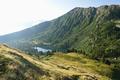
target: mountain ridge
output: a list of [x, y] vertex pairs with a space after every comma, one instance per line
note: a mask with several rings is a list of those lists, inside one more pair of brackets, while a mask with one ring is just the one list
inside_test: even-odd
[[[109, 5], [111, 6], [104, 5], [106, 6], [102, 6], [95, 8], [96, 7], [83, 8], [79, 8], [77, 7], [73, 9], [65, 14], [57, 18], [50, 21], [39, 24], [38, 25], [28, 29], [26, 29], [26, 31], [16, 33], [15, 36], [11, 34], [12, 35], [8, 35], [0, 37], [0, 41], [5, 42], [15, 47], [17, 47], [21, 49], [21, 45], [27, 44], [33, 46], [44, 46], [52, 49], [55, 50], [65, 51], [70, 49], [74, 49], [78, 51], [81, 51], [87, 54], [91, 55], [95, 57], [97, 53], [101, 58], [102, 56], [102, 54], [110, 54], [109, 50], [111, 50], [111, 45], [117, 47], [117, 49], [119, 48], [119, 44], [116, 43], [119, 43], [119, 34], [120, 29], [116, 27], [115, 27], [117, 23], [116, 24], [117, 19], [119, 23], [120, 18], [120, 14], [119, 16], [120, 10], [120, 5]], [[49, 45], [44, 45], [44, 43], [49, 43]], [[101, 47], [102, 50], [101, 51], [97, 48]], [[114, 53], [118, 54], [119, 53], [119, 49], [117, 52]], [[111, 44], [112, 41], [114, 41], [114, 44]], [[101, 41], [105, 42], [104, 43], [104, 44], [100, 42]], [[96, 51], [94, 53], [94, 49], [95, 47]], [[112, 48], [113, 50], [114, 52], [114, 48]], [[28, 35], [27, 33], [28, 30]], [[42, 25], [43, 24], [45, 25]], [[111, 32], [113, 33], [110, 33]]]

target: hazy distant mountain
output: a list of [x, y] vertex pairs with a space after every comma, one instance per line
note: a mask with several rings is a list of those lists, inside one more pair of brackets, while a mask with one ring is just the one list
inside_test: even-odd
[[31, 46], [35, 46], [33, 45], [48, 47], [54, 50], [60, 50], [64, 51], [69, 50], [75, 50], [88, 54], [89, 56], [96, 57], [116, 57], [120, 56], [120, 5], [113, 5], [109, 6], [105, 5], [106, 6], [102, 6], [95, 8], [96, 7], [83, 8], [77, 7], [65, 14], [53, 20], [41, 23], [37, 25], [19, 32], [14, 33], [3, 36], [0, 37], [0, 41], [3, 42], [7, 43], [15, 47], [22, 49], [23, 45], [26, 46], [30, 45]]

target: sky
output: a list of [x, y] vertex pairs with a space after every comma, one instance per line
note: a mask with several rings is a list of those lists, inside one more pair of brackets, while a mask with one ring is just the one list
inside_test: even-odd
[[72, 9], [76, 7], [97, 7], [103, 5], [108, 5], [115, 4], [120, 5], [120, 0], [0, 0], [0, 35], [3, 35], [14, 32], [19, 31], [26, 28], [30, 27], [41, 22], [51, 20], [60, 16], [64, 14]]

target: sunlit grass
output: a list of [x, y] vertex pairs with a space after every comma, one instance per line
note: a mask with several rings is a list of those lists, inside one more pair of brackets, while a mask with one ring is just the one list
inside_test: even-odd
[[[110, 66], [106, 65], [101, 62], [99, 62], [95, 60], [90, 59], [87, 57], [81, 54], [73, 53], [63, 53], [57, 52], [52, 54], [54, 55], [43, 55], [39, 58], [31, 56], [16, 50], [17, 49], [8, 48], [4, 46], [3, 45], [0, 49], [0, 55], [1, 55], [12, 60], [14, 64], [12, 65], [8, 65], [9, 69], [17, 69], [22, 71], [23, 75], [28, 78], [28, 77], [32, 78], [30, 80], [34, 78], [36, 78], [36, 80], [46, 80], [55, 79], [53, 80], [62, 79], [60, 80], [67, 79], [71, 79], [76, 80], [78, 79], [85, 80], [85, 78], [89, 78], [95, 80], [93, 79], [104, 80], [109, 80], [109, 76], [111, 75], [111, 70]], [[40, 70], [42, 72], [39, 72], [44, 74], [45, 75], [41, 75], [37, 72], [35, 72]], [[19, 66], [23, 67], [21, 68]], [[32, 75], [31, 77], [29, 76]], [[20, 70], [22, 69], [24, 70]]]

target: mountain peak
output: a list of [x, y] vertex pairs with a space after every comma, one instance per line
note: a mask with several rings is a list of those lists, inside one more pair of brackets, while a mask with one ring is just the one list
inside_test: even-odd
[[111, 8], [115, 8], [120, 7], [120, 5], [101, 5], [103, 6], [95, 7], [86, 7], [88, 8], [80, 7], [76, 7], [71, 10], [73, 10], [86, 9], [94, 9], [98, 8], [99, 10], [99, 8], [102, 9], [106, 8], [104, 9]]
[[[37, 45], [32, 42], [38, 43], [36, 44], [44, 46], [44, 43], [50, 43], [52, 44], [46, 47], [51, 47], [55, 49], [55, 50], [64, 49], [66, 50], [73, 47], [77, 49], [78, 50], [82, 50], [89, 54], [91, 53], [90, 49], [93, 51], [90, 44], [91, 44], [90, 39], [91, 41], [91, 36], [98, 37], [101, 32], [103, 42], [106, 37], [106, 42], [109, 41], [108, 43], [104, 43], [105, 46], [107, 44], [104, 49], [106, 49], [110, 46], [110, 42], [112, 42], [112, 40], [116, 40], [116, 43], [119, 36], [119, 29], [114, 29], [112, 28], [116, 25], [120, 25], [117, 23], [118, 24], [113, 23], [117, 20], [120, 20], [120, 5], [105, 5], [103, 6], [97, 7], [93, 7], [85, 8], [77, 7], [73, 9], [64, 15], [51, 21], [47, 23], [42, 23], [29, 29], [13, 34], [8, 35], [0, 37], [0, 41], [2, 42], [6, 42], [11, 45], [16, 47], [16, 46], [21, 49], [21, 48], [18, 44], [24, 46], [25, 46], [26, 43], [32, 46], [35, 45]], [[98, 23], [100, 27], [100, 31], [98, 31]], [[99, 34], [96, 34], [96, 32], [99, 32]], [[23, 48], [22, 48], [23, 50], [25, 49]], [[86, 48], [86, 50], [83, 49]], [[104, 50], [103, 50], [104, 52], [106, 51]], [[92, 35], [95, 34], [97, 35]], [[112, 34], [112, 38], [111, 36]], [[103, 45], [102, 43], [101, 45]], [[96, 46], [98, 46], [97, 44]], [[114, 32], [111, 32], [112, 31]], [[112, 33], [109, 33], [110, 32]], [[17, 43], [17, 46], [16, 44]], [[99, 51], [98, 52], [99, 54]]]

